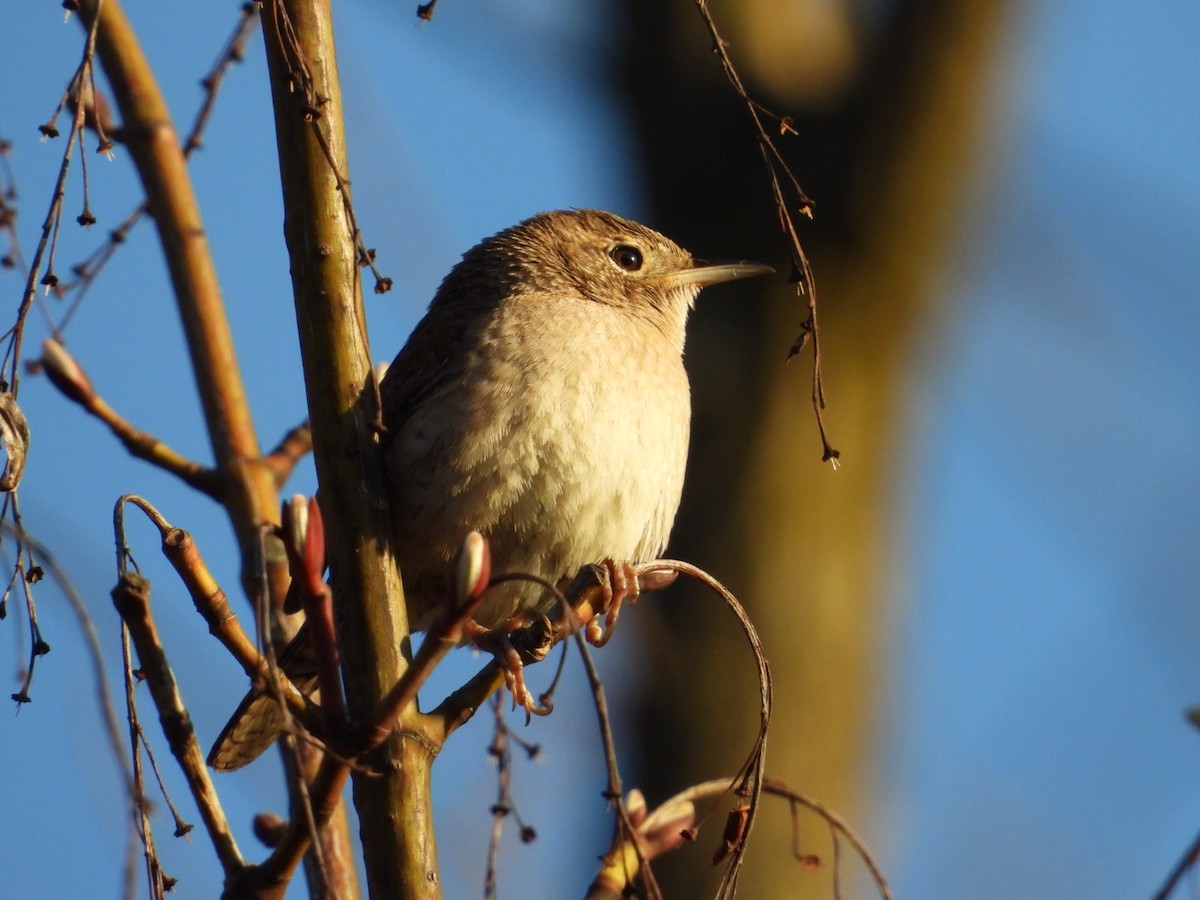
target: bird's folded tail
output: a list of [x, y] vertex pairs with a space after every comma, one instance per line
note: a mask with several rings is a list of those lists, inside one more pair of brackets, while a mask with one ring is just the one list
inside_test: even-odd
[[[215, 741], [207, 757], [207, 764], [217, 771], [233, 771], [246, 765], [263, 753], [278, 737], [285, 727], [285, 714], [274, 695], [252, 690], [243, 699]], [[279, 656], [279, 666], [296, 688], [306, 696], [311, 695], [318, 685], [307, 626], [303, 626]]]

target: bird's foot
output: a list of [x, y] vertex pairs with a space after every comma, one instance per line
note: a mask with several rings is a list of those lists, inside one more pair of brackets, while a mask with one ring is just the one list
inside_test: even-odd
[[[528, 616], [518, 614], [495, 628], [487, 628], [472, 619], [468, 621], [466, 630], [475, 646], [493, 655], [502, 670], [506, 687], [512, 697], [512, 708], [522, 707], [526, 714], [526, 725], [533, 715], [549, 715], [552, 710], [536, 701], [526, 683], [522, 654], [513, 643], [512, 635], [515, 630], [530, 624]], [[544, 634], [549, 634], [551, 629], [548, 620], [542, 616]], [[545, 655], [534, 649], [526, 652], [538, 659]]]
[[[636, 603], [640, 595], [640, 588], [636, 569], [633, 564], [627, 562], [619, 563], [611, 559], [606, 559], [595, 567], [602, 590], [601, 606], [596, 610], [596, 615], [588, 621], [584, 629], [584, 634], [589, 643], [597, 647], [603, 647], [609, 640], [618, 620], [624, 602]], [[602, 615], [604, 622], [603, 627], [599, 624]]]

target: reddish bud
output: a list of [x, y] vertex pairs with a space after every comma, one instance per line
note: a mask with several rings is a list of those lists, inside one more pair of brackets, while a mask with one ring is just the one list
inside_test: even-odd
[[272, 848], [277, 847], [287, 828], [287, 821], [274, 813], [265, 812], [255, 815], [253, 822], [253, 830], [256, 837], [266, 846]]

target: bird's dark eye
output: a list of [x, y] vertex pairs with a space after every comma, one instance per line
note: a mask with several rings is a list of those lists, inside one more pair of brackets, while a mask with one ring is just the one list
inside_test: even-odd
[[637, 247], [627, 244], [618, 244], [609, 251], [609, 255], [618, 266], [625, 271], [632, 272], [640, 270], [643, 265], [643, 257], [641, 252]]

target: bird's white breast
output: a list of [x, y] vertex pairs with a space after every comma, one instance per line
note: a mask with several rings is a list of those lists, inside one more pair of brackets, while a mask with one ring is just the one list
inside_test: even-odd
[[[610, 306], [576, 300], [526, 298], [503, 306], [480, 326], [463, 375], [430, 397], [400, 429], [389, 452], [389, 468], [404, 524], [400, 529], [402, 573], [428, 569], [431, 554], [448, 565], [467, 531], [477, 529], [490, 539], [494, 571], [527, 571], [555, 581], [582, 565], [609, 557], [619, 561], [643, 561], [658, 554], [667, 541], [679, 502], [686, 460], [690, 411], [688, 382], [681, 362], [682, 334], [671, 336]], [[496, 624], [522, 604], [520, 592], [508, 591], [478, 615], [485, 624]], [[561, 316], [539, 306], [560, 302], [582, 304], [583, 315]], [[450, 491], [437, 490], [449, 471]], [[538, 344], [538, 352], [528, 352], [528, 341]]]

